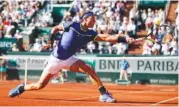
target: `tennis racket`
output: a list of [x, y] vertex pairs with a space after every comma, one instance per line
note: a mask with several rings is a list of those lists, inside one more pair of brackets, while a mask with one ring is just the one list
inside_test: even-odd
[[95, 16], [100, 16], [104, 15], [107, 11], [109, 9], [105, 8], [103, 12], [99, 11], [95, 12], [94, 15]]
[[148, 33], [145, 37], [141, 37], [134, 40], [134, 42], [139, 42], [145, 40], [152, 40], [154, 42], [152, 39], [148, 39], [148, 38], [151, 34], [153, 32]]

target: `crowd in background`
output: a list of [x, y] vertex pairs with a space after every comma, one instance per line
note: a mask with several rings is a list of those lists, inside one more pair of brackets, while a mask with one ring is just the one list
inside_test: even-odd
[[178, 28], [176, 27], [178, 26], [177, 23], [178, 13], [176, 10], [176, 17], [177, 15], [176, 22], [176, 26], [170, 22], [171, 21], [165, 22], [163, 19], [164, 15], [163, 12], [159, 11], [160, 13], [158, 15], [154, 15], [154, 17], [152, 17], [151, 16], [151, 13], [149, 16], [149, 11], [147, 16], [150, 17], [149, 21], [150, 19], [149, 23], [146, 18], [145, 25], [149, 35], [148, 40], [145, 41], [143, 47], [143, 55], [178, 55], [179, 50], [178, 49], [178, 37], [176, 32]]
[[21, 27], [25, 27], [29, 26], [32, 21], [33, 23], [33, 19], [35, 15], [42, 7], [42, 3], [39, 1], [27, 1], [21, 0], [23, 1], [10, 0], [6, 0], [4, 1], [0, 1], [0, 38], [13, 38], [17, 40], [17, 43], [13, 44], [13, 49], [12, 47], [11, 51], [23, 51], [25, 50], [23, 46], [23, 37], [20, 32], [21, 32], [20, 26]]
[[[175, 35], [175, 29], [174, 25], [172, 25], [169, 21], [165, 23], [164, 18], [164, 11], [163, 11], [160, 9], [159, 11], [155, 10], [151, 11], [151, 10], [149, 7], [147, 15], [145, 15], [142, 13], [143, 16], [147, 17], [145, 21], [145, 26], [147, 31], [148, 31], [147, 35], [149, 35], [148, 40], [145, 41], [143, 47], [143, 55], [177, 55], [178, 50], [177, 47], [178, 43], [177, 42], [177, 35]], [[144, 13], [146, 14], [145, 10]]]
[[[1, 23], [0, 30], [2, 34], [3, 32], [4, 36], [5, 37], [10, 38], [15, 36], [16, 31], [19, 25], [20, 26], [27, 26], [27, 25], [29, 22], [33, 17], [34, 13], [40, 9], [41, 7], [41, 3], [36, 1], [13, 1], [9, 0], [7, 1], [1, 1], [0, 4], [0, 25]], [[11, 29], [15, 29], [14, 31]]]
[[[108, 1], [100, 0], [97, 2], [93, 1], [75, 0], [74, 1], [71, 11], [65, 11], [64, 15], [64, 19], [62, 22], [62, 24], [68, 21], [80, 21], [80, 17], [87, 11], [102, 12], [107, 8], [107, 12], [103, 15], [97, 17], [96, 23], [93, 29], [100, 33], [107, 33], [113, 35], [118, 34], [124, 37], [129, 36], [137, 39], [137, 31], [146, 30], [150, 36], [148, 38], [144, 43], [143, 48], [143, 55], [178, 55], [178, 39], [177, 35], [175, 35], [179, 33], [179, 19], [178, 10], [176, 10], [177, 17], [176, 20], [176, 27], [171, 22], [165, 22], [165, 14], [163, 9], [150, 9], [152, 8], [144, 9], [136, 9], [135, 3], [132, 8], [129, 12], [126, 7], [128, 4], [128, 2], [124, 0], [118, 0]], [[13, 44], [13, 48], [9, 51], [19, 51], [42, 52], [48, 52], [52, 49], [47, 48], [47, 41], [45, 37], [39, 37], [34, 33], [38, 28], [52, 26], [53, 24], [52, 11], [50, 5], [54, 2], [46, 1], [39, 1], [35, 0], [31, 1], [14, 1], [8, 0], [10, 1], [2, 2], [0, 4], [0, 38], [4, 37], [11, 38], [16, 38], [18, 43]], [[130, 44], [124, 42], [124, 43], [113, 44], [106, 42], [98, 42], [92, 41], [82, 48], [79, 52], [84, 54], [88, 53], [107, 54], [127, 54], [129, 47], [130, 49]], [[26, 26], [29, 32], [30, 30], [29, 41], [28, 45], [25, 46], [27, 47], [23, 47], [22, 38], [23, 38], [19, 30], [19, 26]], [[54, 3], [67, 3], [67, 1], [58, 1], [58, 0]], [[58, 40], [54, 41], [54, 46], [57, 44]], [[129, 15], [125, 15], [128, 11]]]
[[[114, 2], [108, 1], [102, 1], [102, 0], [98, 2], [88, 2], [76, 0], [72, 9], [71, 13], [68, 13], [68, 15], [71, 14], [75, 17], [68, 18], [70, 17], [66, 17], [69, 19], [67, 20], [80, 21], [80, 17], [84, 14], [83, 13], [90, 10], [94, 12], [95, 13], [97, 12], [102, 13], [106, 8], [107, 10], [107, 11], [104, 15], [96, 17], [96, 23], [94, 27], [94, 31], [95, 30], [99, 33], [107, 33], [113, 35], [120, 33], [121, 36], [128, 36], [135, 37], [136, 35], [136, 27], [133, 19], [130, 19], [125, 16], [127, 2], [121, 1], [112, 1]], [[127, 53], [127, 52], [129, 45], [128, 43], [110, 44], [112, 43], [104, 42], [106, 43], [101, 42], [95, 43], [97, 42], [90, 42], [87, 46], [80, 50], [84, 53], [90, 53], [109, 54], [123, 54]]]
[[179, 3], [178, 1], [178, 6], [176, 10], [175, 9], [176, 17], [176, 25], [175, 34], [179, 36]]

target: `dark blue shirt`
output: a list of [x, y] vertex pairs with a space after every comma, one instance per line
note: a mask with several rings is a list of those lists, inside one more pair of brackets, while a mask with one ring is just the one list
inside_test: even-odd
[[97, 32], [93, 30], [89, 29], [85, 31], [83, 29], [82, 31], [81, 24], [78, 22], [68, 22], [64, 24], [64, 32], [61, 39], [58, 44], [55, 48], [53, 52], [53, 55], [58, 58], [63, 60], [67, 59], [76, 53], [77, 49], [78, 49], [85, 45], [89, 42], [93, 40], [97, 36]]

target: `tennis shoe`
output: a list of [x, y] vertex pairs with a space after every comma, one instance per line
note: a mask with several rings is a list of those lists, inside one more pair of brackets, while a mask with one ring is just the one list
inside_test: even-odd
[[99, 100], [101, 102], [114, 103], [118, 102], [116, 100], [116, 98], [115, 100], [109, 92], [106, 92], [106, 94], [100, 95]]
[[7, 96], [11, 97], [15, 97], [18, 96], [24, 92], [25, 91], [20, 91], [20, 87], [24, 87], [24, 84], [21, 84], [19, 85], [15, 88], [14, 88], [9, 91], [9, 95]]

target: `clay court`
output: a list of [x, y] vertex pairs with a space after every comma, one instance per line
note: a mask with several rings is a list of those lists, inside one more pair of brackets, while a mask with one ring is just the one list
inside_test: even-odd
[[30, 91], [26, 92], [20, 96], [15, 98], [8, 98], [8, 92], [10, 89], [15, 87], [15, 86], [20, 83], [16, 81], [15, 82], [10, 81], [6, 82], [1, 82], [0, 85], [0, 106], [178, 106], [178, 86], [150, 85], [121, 85], [109, 84], [105, 84], [106, 88], [110, 91], [117, 100], [119, 102], [115, 103], [102, 103], [98, 101], [99, 93], [97, 89], [96, 91], [96, 87], [89, 83], [68, 83], [68, 82], [64, 84], [50, 84], [45, 88], [41, 90], [37, 91]]

